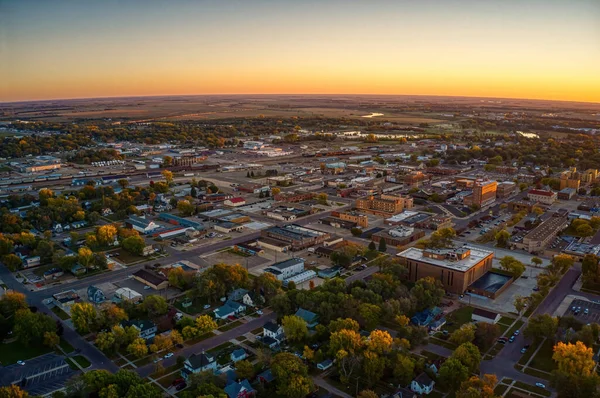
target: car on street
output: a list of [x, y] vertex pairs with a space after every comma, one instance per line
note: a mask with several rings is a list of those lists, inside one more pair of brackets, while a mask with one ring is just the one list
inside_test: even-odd
[[172, 357], [174, 355], [171, 351], [170, 353], [168, 353], [163, 357], [166, 359]]
[[21, 360], [18, 360], [16, 363], [19, 365], [24, 366], [25, 364], [25, 362]]
[[515, 340], [515, 336], [513, 336], [515, 335], [511, 336], [509, 340], [508, 339], [509, 343], [513, 343]]
[[158, 357], [160, 358], [157, 358], [152, 362], [157, 363], [163, 360], [163, 357]]
[[518, 328], [514, 333], [515, 336], [518, 336], [520, 334], [520, 330]]
[[588, 315], [589, 313], [589, 309], [587, 308], [585, 308], [584, 313], [584, 315]]
[[262, 310], [258, 310], [255, 312], [259, 315], [263, 315], [263, 311]]
[[520, 352], [522, 353], [520, 354], [523, 354], [528, 350], [524, 347], [523, 347]]
[[545, 389], [546, 387], [543, 383], [537, 382], [535, 385], [540, 388], [544, 388]]

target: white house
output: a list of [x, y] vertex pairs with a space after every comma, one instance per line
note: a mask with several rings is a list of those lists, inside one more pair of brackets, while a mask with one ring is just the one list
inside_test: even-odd
[[426, 395], [430, 394], [433, 390], [435, 384], [434, 380], [429, 377], [426, 373], [422, 373], [411, 381], [411, 390], [417, 394]]
[[304, 259], [298, 258], [293, 258], [280, 262], [276, 263], [272, 265], [265, 269], [265, 272], [268, 272], [274, 275], [278, 280], [282, 281], [300, 273], [304, 271]]
[[223, 202], [225, 206], [233, 207], [237, 207], [245, 205], [246, 203], [245, 199], [241, 197], [235, 197], [226, 200]]
[[495, 312], [484, 310], [485, 309], [475, 308], [472, 314], [472, 321], [480, 322], [484, 322], [488, 323], [495, 324], [501, 319], [501, 315]]
[[139, 217], [134, 215], [130, 215], [128, 219], [125, 221], [126, 225], [139, 232], [143, 234], [147, 234], [161, 227], [153, 221], [149, 220], [144, 217]]
[[271, 348], [278, 346], [285, 338], [283, 327], [272, 321], [270, 321], [263, 326], [263, 333], [262, 342], [266, 345]]
[[202, 352], [204, 353], [198, 354], [194, 354], [189, 357], [184, 363], [184, 367], [181, 372], [182, 376], [187, 379], [190, 374], [194, 373], [198, 373], [209, 370], [213, 370], [213, 371], [217, 369], [217, 363], [212, 355]]

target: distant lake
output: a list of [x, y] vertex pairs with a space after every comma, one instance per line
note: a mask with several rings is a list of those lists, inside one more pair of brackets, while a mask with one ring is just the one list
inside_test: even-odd
[[369, 115], [365, 115], [361, 117], [365, 118], [370, 118], [382, 116], [385, 114], [382, 113], [372, 113]]

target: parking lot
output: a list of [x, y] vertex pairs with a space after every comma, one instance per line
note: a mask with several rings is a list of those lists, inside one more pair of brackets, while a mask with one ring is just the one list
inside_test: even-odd
[[[565, 316], [573, 316], [581, 322], [585, 324], [590, 323], [600, 323], [600, 303], [596, 302], [592, 302], [585, 300], [576, 299], [572, 301], [572, 302], [568, 310], [566, 311]], [[586, 315], [586, 308], [589, 311]]]

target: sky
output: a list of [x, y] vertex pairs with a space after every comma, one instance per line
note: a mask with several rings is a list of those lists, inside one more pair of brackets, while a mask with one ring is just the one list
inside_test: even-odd
[[0, 0], [0, 101], [159, 95], [228, 94], [362, 94], [437, 95], [545, 99], [600, 102], [600, 0], [280, 0], [174, 0], [168, 1], [138, 0]]

